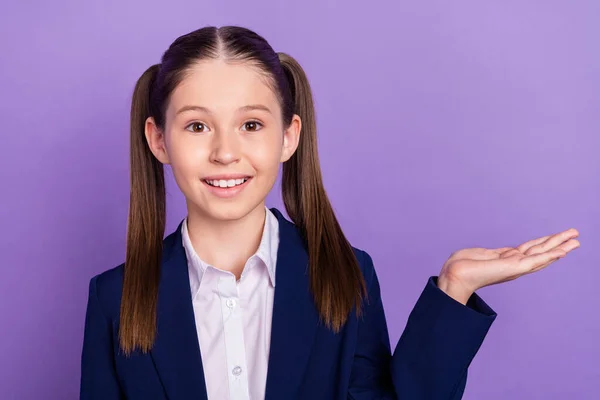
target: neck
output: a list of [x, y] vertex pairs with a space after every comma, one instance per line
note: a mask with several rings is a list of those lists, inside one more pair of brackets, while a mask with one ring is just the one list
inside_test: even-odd
[[219, 269], [232, 272], [239, 280], [247, 259], [256, 252], [260, 244], [266, 216], [265, 205], [262, 203], [241, 219], [228, 221], [216, 220], [201, 212], [194, 212], [192, 207], [188, 206], [187, 226], [190, 240], [195, 251], [201, 260]]

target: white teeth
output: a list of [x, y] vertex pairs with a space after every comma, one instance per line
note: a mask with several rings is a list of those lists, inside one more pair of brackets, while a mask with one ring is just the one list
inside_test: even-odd
[[218, 180], [205, 180], [205, 182], [212, 186], [224, 188], [236, 186], [246, 182], [248, 178], [244, 178], [242, 179]]

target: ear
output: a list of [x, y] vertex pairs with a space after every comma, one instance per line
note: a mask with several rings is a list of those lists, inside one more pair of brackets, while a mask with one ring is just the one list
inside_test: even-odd
[[302, 124], [301, 120], [299, 116], [295, 114], [288, 128], [284, 131], [283, 142], [283, 149], [281, 157], [280, 162], [284, 162], [290, 159], [297, 149], [301, 132]]
[[146, 118], [145, 127], [145, 136], [149, 147], [154, 156], [163, 164], [170, 164], [169, 159], [166, 147], [165, 136], [163, 132], [157, 126], [153, 117]]

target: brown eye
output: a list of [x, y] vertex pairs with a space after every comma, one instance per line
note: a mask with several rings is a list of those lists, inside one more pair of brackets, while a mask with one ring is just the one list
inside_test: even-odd
[[256, 121], [249, 121], [244, 124], [244, 129], [242, 130], [249, 131], [259, 131], [262, 126], [263, 125]]
[[197, 122], [195, 122], [188, 125], [188, 127], [186, 129], [192, 132], [197, 133], [201, 133], [205, 131], [207, 129], [206, 128], [205, 124]]

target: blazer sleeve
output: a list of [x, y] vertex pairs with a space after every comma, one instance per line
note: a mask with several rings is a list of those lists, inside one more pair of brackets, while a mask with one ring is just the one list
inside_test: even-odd
[[465, 306], [452, 298], [437, 287], [437, 277], [430, 277], [408, 318], [407, 324], [392, 355], [378, 279], [371, 258], [367, 252], [362, 252], [368, 286], [368, 297], [363, 308], [363, 313], [358, 323], [357, 341], [350, 378], [348, 398], [355, 400], [391, 399], [408, 400], [458, 400], [462, 398], [466, 383], [468, 367], [481, 345], [497, 315], [477, 294], [473, 294]]
[[96, 276], [90, 282], [85, 324], [81, 364], [80, 400], [112, 400], [123, 399], [117, 378], [114, 362], [112, 326], [110, 320], [106, 318], [101, 309], [97, 294]]

